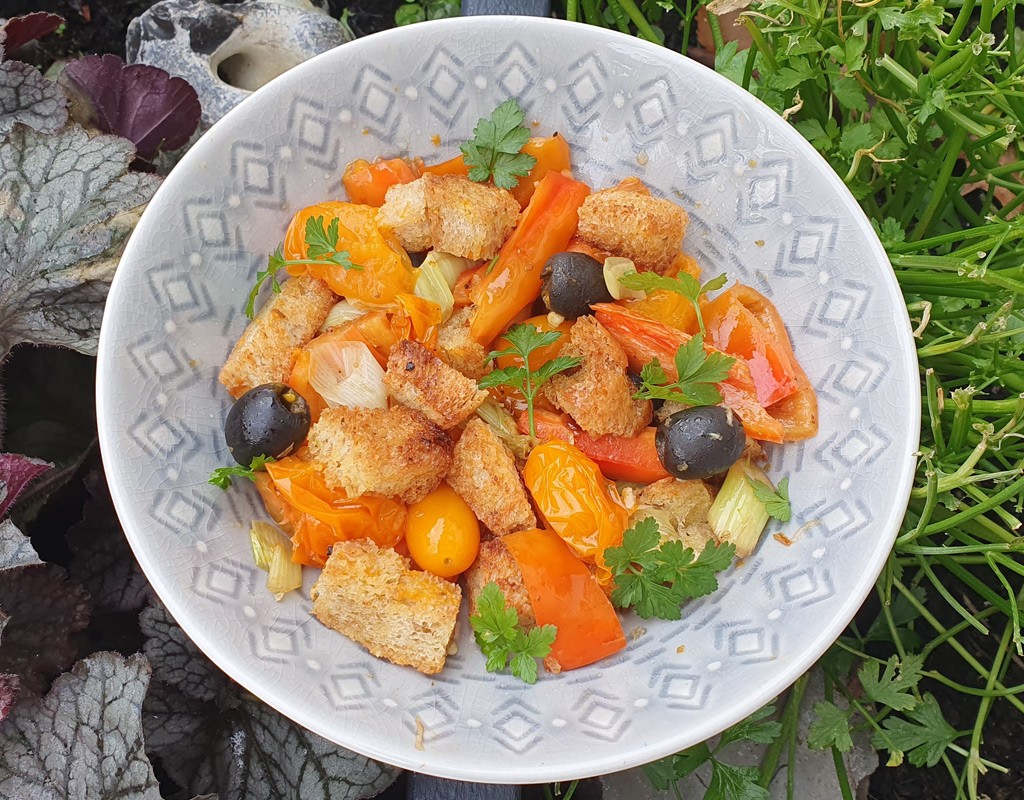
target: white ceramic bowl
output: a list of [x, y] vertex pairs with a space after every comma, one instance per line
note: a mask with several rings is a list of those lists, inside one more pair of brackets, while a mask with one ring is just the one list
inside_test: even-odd
[[[645, 763], [710, 737], [769, 701], [812, 665], [848, 623], [877, 577], [907, 503], [919, 426], [917, 370], [905, 307], [883, 249], [841, 180], [788, 124], [731, 82], [671, 51], [598, 28], [544, 19], [471, 17], [395, 29], [339, 47], [288, 72], [233, 110], [191, 149], [151, 202], [125, 252], [112, 288], [100, 342], [98, 400], [101, 446], [115, 503], [131, 545], [154, 588], [189, 635], [229, 675], [282, 713], [340, 745], [406, 768], [467, 781], [530, 782], [589, 776]], [[592, 667], [541, 679], [534, 687], [487, 671], [463, 619], [458, 655], [433, 679], [376, 659], [311, 617], [308, 590], [316, 575], [308, 569], [304, 593], [275, 604], [249, 554], [248, 523], [265, 512], [251, 486], [223, 492], [205, 482], [212, 468], [231, 462], [220, 431], [230, 400], [216, 381], [217, 371], [246, 322], [242, 310], [256, 271], [279, 243], [293, 211], [341, 193], [341, 170], [350, 159], [402, 154], [449, 158], [480, 118], [509, 96], [516, 97], [543, 131], [564, 133], [572, 145], [575, 173], [597, 188], [636, 173], [658, 194], [680, 202], [692, 216], [684, 246], [711, 276], [724, 271], [772, 297], [789, 324], [797, 352], [820, 395], [821, 432], [814, 440], [771, 450], [774, 477], [790, 476], [794, 514], [786, 547], [767, 534], [756, 552], [726, 576], [718, 593], [686, 607], [682, 622], [649, 621], [623, 652]], [[415, 747], [417, 720], [423, 724], [422, 750]], [[627, 634], [640, 626], [628, 617]]]

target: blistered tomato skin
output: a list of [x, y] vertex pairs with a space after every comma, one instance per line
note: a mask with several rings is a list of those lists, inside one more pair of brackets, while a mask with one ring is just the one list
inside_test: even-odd
[[704, 479], [725, 471], [740, 457], [746, 447], [746, 437], [740, 420], [727, 409], [721, 406], [702, 406], [677, 412], [669, 417], [658, 427], [655, 439], [658, 456], [667, 471], [679, 479]]
[[421, 501], [409, 506], [406, 521], [406, 544], [413, 561], [422, 569], [444, 578], [453, 578], [468, 569], [476, 559], [480, 543], [479, 523], [472, 511], [462, 498], [446, 484], [442, 484]]
[[302, 443], [308, 433], [310, 425], [310, 411], [306, 402], [298, 392], [283, 383], [269, 383], [251, 389], [236, 400], [228, 414], [225, 424], [225, 439], [230, 452], [238, 463], [248, 466], [255, 457], [264, 456], [279, 458], [285, 455]]

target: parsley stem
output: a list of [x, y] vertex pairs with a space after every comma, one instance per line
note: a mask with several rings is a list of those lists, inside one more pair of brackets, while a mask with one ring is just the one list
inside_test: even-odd
[[611, 0], [617, 2], [619, 6], [636, 26], [638, 31], [643, 38], [649, 41], [658, 44], [659, 40], [653, 29], [633, 0]]
[[[340, 266], [335, 262], [327, 260], [309, 259], [302, 259], [300, 260], [287, 260], [283, 266], [313, 265], [336, 266]], [[363, 267], [354, 263], [349, 265], [340, 265], [347, 269], [362, 271]]]
[[806, 690], [809, 677], [809, 673], [805, 673], [794, 683], [788, 694], [785, 707], [780, 719], [782, 730], [781, 734], [767, 746], [761, 762], [757, 784], [763, 788], [767, 788], [775, 775], [784, 745], [790, 738], [796, 736], [797, 724], [803, 697]]

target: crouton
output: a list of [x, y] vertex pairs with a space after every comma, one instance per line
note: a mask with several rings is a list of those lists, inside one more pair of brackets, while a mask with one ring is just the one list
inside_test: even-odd
[[570, 415], [592, 437], [607, 434], [631, 437], [636, 435], [652, 420], [652, 405], [650, 401], [633, 399], [636, 389], [626, 373], [627, 357], [622, 348], [593, 316], [578, 318], [571, 328], [568, 342], [560, 352], [561, 356], [577, 356], [582, 363], [575, 370], [561, 373], [553, 377], [542, 389], [553, 404]]
[[637, 264], [662, 271], [670, 267], [679, 252], [688, 222], [688, 216], [682, 208], [667, 200], [617, 187], [596, 192], [588, 196], [579, 210], [578, 236], [591, 245], [631, 259]]
[[311, 340], [327, 317], [337, 298], [324, 281], [312, 276], [301, 275], [282, 282], [280, 293], [275, 293], [238, 340], [220, 371], [219, 380], [234, 398], [255, 387], [270, 382], [286, 382], [292, 369], [296, 351]]
[[378, 226], [390, 228], [403, 247], [410, 252], [423, 252], [430, 249], [432, 240], [430, 226], [426, 213], [425, 183], [422, 178], [409, 183], [392, 185], [387, 191], [384, 204], [378, 209], [377, 220]]
[[662, 541], [678, 540], [699, 554], [708, 542], [716, 539], [708, 522], [708, 516], [714, 497], [709, 487], [701, 480], [680, 480], [673, 478], [665, 478], [643, 488], [637, 495], [638, 507], [630, 519], [630, 525], [644, 518], [653, 517], [658, 520], [662, 533]]
[[312, 588], [313, 613], [321, 622], [363, 646], [374, 656], [432, 675], [441, 671], [456, 627], [462, 593], [458, 585], [425, 572], [410, 570], [410, 561], [389, 548], [382, 548], [368, 540], [354, 540], [336, 543], [319, 578]]
[[522, 573], [514, 557], [499, 538], [481, 543], [477, 559], [465, 574], [466, 589], [469, 600], [469, 610], [471, 614], [476, 613], [478, 599], [483, 588], [494, 581], [505, 596], [506, 604], [517, 611], [521, 625], [529, 627], [535, 625], [536, 621], [531, 602], [524, 583]]
[[474, 381], [466, 377], [434, 355], [421, 344], [407, 340], [400, 340], [391, 349], [384, 380], [384, 384], [390, 395], [403, 404], [419, 411], [433, 423], [445, 429], [449, 429], [464, 422], [487, 397], [487, 392], [478, 388]]
[[387, 410], [343, 407], [325, 410], [309, 431], [308, 444], [312, 457], [323, 466], [325, 481], [330, 489], [343, 489], [350, 498], [372, 493], [398, 498], [406, 503], [418, 502], [440, 484], [451, 466], [453, 442], [448, 434], [417, 411], [398, 405]]
[[474, 418], [468, 422], [459, 440], [455, 445], [451, 468], [447, 477], [448, 483], [467, 503], [481, 522], [498, 536], [536, 527], [537, 521], [511, 452], [493, 429], [480, 419]]
[[459, 309], [438, 329], [438, 345], [445, 360], [456, 369], [469, 377], [479, 380], [492, 369], [487, 359], [488, 350], [473, 338], [470, 332], [475, 306], [467, 306]]
[[458, 175], [435, 176], [429, 173], [410, 183], [389, 188], [377, 218], [378, 224], [391, 229], [407, 251], [419, 252], [430, 248], [474, 260], [492, 258], [515, 226], [520, 212], [519, 205], [508, 191], [489, 185], [475, 182]]

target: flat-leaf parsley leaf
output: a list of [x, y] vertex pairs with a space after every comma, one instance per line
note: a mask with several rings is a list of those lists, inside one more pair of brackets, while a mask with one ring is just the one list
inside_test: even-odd
[[753, 479], [748, 476], [747, 481], [751, 487], [757, 500], [761, 502], [768, 514], [781, 522], [788, 522], [792, 515], [788, 489], [789, 481], [788, 477], [779, 481], [777, 489], [773, 489], [770, 485], [762, 481]]
[[487, 659], [486, 668], [488, 672], [497, 672], [509, 667], [511, 674], [529, 684], [535, 683], [538, 675], [537, 660], [547, 656], [555, 639], [556, 629], [553, 625], [537, 626], [527, 632], [520, 624], [516, 610], [507, 606], [505, 597], [496, 583], [492, 582], [484, 587], [477, 600], [477, 612], [469, 617], [477, 643]]
[[264, 469], [266, 464], [276, 461], [272, 456], [255, 456], [248, 466], [236, 465], [217, 468], [212, 472], [208, 482], [224, 490], [230, 487], [234, 478], [245, 478], [255, 482], [255, 473]]
[[706, 335], [706, 330], [699, 304], [699, 298], [703, 295], [724, 287], [728, 279], [726, 275], [722, 274], [702, 284], [695, 278], [684, 271], [673, 277], [663, 276], [653, 272], [631, 272], [621, 276], [618, 281], [628, 289], [646, 291], [664, 290], [678, 294], [690, 301], [694, 308], [701, 335]]
[[480, 119], [473, 131], [475, 137], [461, 146], [465, 164], [469, 167], [468, 177], [473, 181], [482, 182], [492, 179], [495, 186], [508, 190], [518, 185], [518, 178], [527, 175], [536, 163], [534, 156], [519, 152], [530, 138], [530, 131], [522, 123], [526, 115], [514, 99], [509, 99], [497, 107], [490, 117]]
[[659, 399], [681, 402], [691, 406], [717, 405], [722, 402], [722, 396], [716, 385], [726, 379], [736, 359], [718, 351], [705, 352], [703, 335], [698, 334], [679, 347], [674, 360], [678, 376], [674, 382], [670, 380], [657, 358], [653, 359], [640, 370], [641, 388], [634, 396], [639, 399]]

